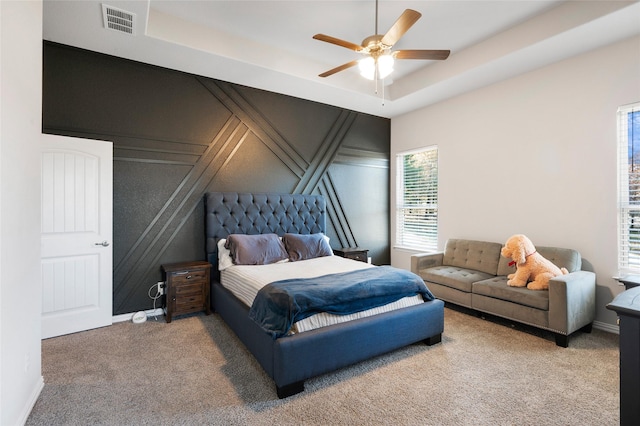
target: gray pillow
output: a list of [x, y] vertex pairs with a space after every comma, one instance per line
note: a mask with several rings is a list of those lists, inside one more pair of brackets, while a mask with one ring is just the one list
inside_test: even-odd
[[233, 234], [228, 236], [225, 244], [225, 248], [229, 249], [234, 264], [239, 265], [264, 265], [278, 262], [287, 259], [288, 256], [283, 244], [277, 234], [263, 234], [255, 235]]
[[306, 260], [318, 257], [331, 256], [333, 252], [329, 245], [325, 236], [321, 233], [301, 235], [302, 234], [292, 234], [288, 233], [283, 236], [283, 242], [290, 261]]

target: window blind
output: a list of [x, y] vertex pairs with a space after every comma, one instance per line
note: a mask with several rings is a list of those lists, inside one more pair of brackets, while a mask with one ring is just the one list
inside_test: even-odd
[[397, 154], [397, 208], [396, 215], [397, 219], [396, 242], [396, 247], [424, 250], [436, 250], [438, 235], [438, 152], [437, 147], [430, 147], [419, 151]]
[[618, 212], [618, 268], [621, 275], [632, 273], [640, 273], [640, 102], [618, 108], [618, 167], [619, 171]]

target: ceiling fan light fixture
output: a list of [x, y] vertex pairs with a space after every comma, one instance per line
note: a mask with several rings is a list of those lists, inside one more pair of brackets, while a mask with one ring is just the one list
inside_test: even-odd
[[369, 56], [358, 61], [361, 76], [365, 78], [370, 80], [374, 80], [375, 76], [375, 69], [376, 65], [373, 57]]
[[370, 56], [362, 59], [358, 61], [361, 76], [369, 80], [383, 79], [390, 75], [393, 70], [394, 60], [391, 55], [380, 55], [377, 59]]
[[393, 56], [386, 54], [387, 55], [382, 55], [377, 59], [378, 75], [380, 79], [384, 79], [393, 72], [394, 61]]

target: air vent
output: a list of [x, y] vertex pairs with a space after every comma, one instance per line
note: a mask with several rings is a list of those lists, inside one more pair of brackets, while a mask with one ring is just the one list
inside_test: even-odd
[[135, 14], [110, 6], [103, 4], [102, 3], [104, 28], [132, 35], [135, 35]]

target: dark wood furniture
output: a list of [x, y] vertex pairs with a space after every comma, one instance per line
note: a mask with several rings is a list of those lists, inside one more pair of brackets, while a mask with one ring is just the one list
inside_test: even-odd
[[637, 425], [640, 418], [640, 294], [640, 287], [636, 286], [619, 294], [612, 302], [608, 304], [607, 308], [616, 312], [619, 318], [620, 336], [619, 340], [620, 350], [620, 426]]
[[173, 316], [203, 311], [208, 315], [211, 313], [210, 304], [210, 275], [211, 263], [202, 261], [196, 261], [192, 262], [184, 262], [161, 265], [165, 276], [165, 299], [166, 321], [169, 324], [172, 320]]
[[350, 259], [361, 261], [367, 263], [368, 261], [368, 250], [357, 247], [346, 247], [342, 248], [333, 250], [335, 255]]
[[640, 286], [640, 275], [629, 274], [631, 275], [627, 275], [620, 277], [614, 277], [614, 280], [615, 279], [624, 285], [626, 290], [628, 290], [635, 287]]

